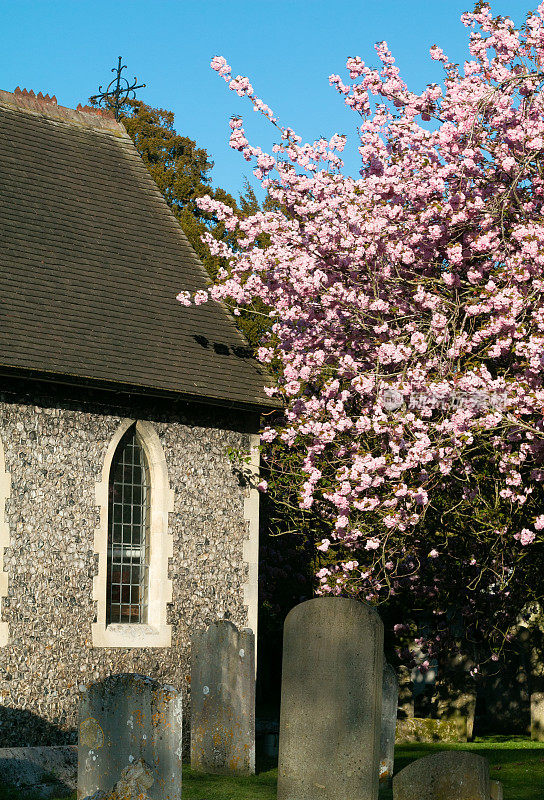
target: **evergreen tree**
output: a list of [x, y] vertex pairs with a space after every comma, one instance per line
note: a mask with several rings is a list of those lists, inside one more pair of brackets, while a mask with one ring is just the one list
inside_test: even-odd
[[[230, 194], [221, 188], [213, 188], [211, 181], [211, 173], [214, 164], [206, 150], [197, 146], [195, 141], [178, 133], [174, 127], [174, 113], [163, 109], [153, 108], [137, 100], [128, 100], [125, 105], [121, 120], [159, 189], [178, 220], [192, 246], [213, 280], [224, 261], [221, 257], [212, 255], [202, 239], [204, 233], [211, 232], [214, 237], [231, 245], [236, 245], [236, 234], [227, 231], [223, 222], [218, 220], [213, 213], [201, 211], [196, 200], [206, 194], [235, 208], [240, 217], [248, 216], [260, 210], [260, 204], [251, 185], [246, 179], [244, 191], [236, 202]], [[234, 319], [252, 347], [257, 347], [269, 325], [268, 317], [243, 312]]]
[[159, 189], [181, 225], [192, 246], [206, 267], [211, 277], [215, 276], [222, 260], [218, 257], [212, 256], [200, 237], [208, 230], [219, 239], [229, 241], [229, 235], [223, 223], [215, 219], [213, 215], [200, 210], [196, 202], [197, 198], [207, 194], [220, 201], [237, 205], [233, 197], [222, 189], [214, 189], [211, 184], [211, 174], [213, 162], [205, 149], [198, 147], [195, 141], [178, 133], [174, 127], [174, 113], [163, 109], [153, 108], [137, 100], [127, 100], [121, 120]]

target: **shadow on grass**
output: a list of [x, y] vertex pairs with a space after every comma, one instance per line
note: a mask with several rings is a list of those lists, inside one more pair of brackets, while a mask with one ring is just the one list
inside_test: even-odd
[[[502, 781], [504, 792], [504, 800], [544, 800], [544, 743], [533, 742], [523, 737], [512, 737], [494, 736], [468, 743], [455, 744], [443, 743], [398, 745], [395, 750], [395, 774], [413, 761], [430, 754], [446, 750], [469, 751], [487, 758], [490, 764], [490, 779]], [[257, 775], [248, 777], [223, 776], [194, 773], [188, 764], [183, 766], [183, 800], [276, 800], [277, 769], [272, 759], [257, 761]], [[20, 793], [7, 793], [0, 786], [0, 800], [19, 800]], [[379, 800], [392, 800], [392, 790], [381, 787]]]
[[182, 792], [184, 800], [276, 800], [277, 768], [270, 768], [258, 771], [256, 775], [247, 777], [241, 777], [201, 774], [193, 772], [189, 765], [183, 765], [183, 788]]
[[[490, 776], [492, 780], [499, 780], [503, 784], [504, 800], [544, 800], [544, 743], [535, 743], [524, 737], [494, 736], [468, 743], [452, 744], [441, 743], [398, 745], [395, 752], [395, 774], [416, 759], [445, 750], [456, 750], [473, 752], [488, 759], [490, 766]], [[258, 775], [246, 778], [237, 778], [194, 774], [189, 767], [184, 767], [184, 781], [183, 792], [184, 800], [276, 800], [277, 768], [272, 760], [258, 762]], [[392, 790], [381, 786], [379, 800], [392, 800]]]

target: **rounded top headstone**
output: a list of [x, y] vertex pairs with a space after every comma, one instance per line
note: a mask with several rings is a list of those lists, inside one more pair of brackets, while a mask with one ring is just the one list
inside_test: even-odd
[[[114, 691], [118, 693], [126, 689], [145, 692], [150, 690], [155, 692], [160, 690], [164, 691], [165, 687], [162, 684], [148, 676], [135, 673], [116, 673], [118, 674], [109, 675], [102, 679], [86, 685], [85, 690], [82, 694], [90, 694], [103, 693], [108, 694]], [[173, 687], [168, 687], [170, 691], [177, 692]]]
[[[181, 800], [182, 697], [174, 686], [162, 684], [146, 675], [134, 673], [118, 673], [88, 685], [80, 700], [79, 711], [78, 773], [78, 791], [81, 797], [91, 796], [98, 791], [107, 791], [115, 785], [127, 792], [129, 787], [123, 784], [123, 771], [130, 770], [124, 776], [140, 783], [142, 788], [153, 787], [146, 793], [151, 800]], [[150, 775], [144, 775], [137, 767], [138, 758], [144, 761]]]
[[285, 630], [292, 626], [301, 624], [301, 620], [307, 619], [318, 624], [322, 620], [324, 624], [330, 624], [330, 620], [353, 617], [366, 624], [370, 622], [383, 628], [383, 623], [376, 609], [363, 601], [342, 597], [316, 597], [298, 604], [290, 611], [285, 620]]
[[428, 800], [490, 800], [489, 764], [487, 759], [470, 752], [445, 751], [418, 759], [399, 772], [393, 779], [393, 793], [396, 800], [420, 800], [424, 797]]
[[369, 605], [353, 599], [340, 597], [318, 597], [299, 604], [287, 616], [284, 627], [278, 780], [277, 800], [376, 800], [378, 791], [380, 719], [382, 699], [383, 625], [378, 613]]
[[220, 618], [214, 621], [207, 627], [212, 628], [213, 626], [217, 626], [221, 627], [224, 626], [233, 629], [237, 629], [237, 627], [233, 621], [229, 619], [225, 618]]

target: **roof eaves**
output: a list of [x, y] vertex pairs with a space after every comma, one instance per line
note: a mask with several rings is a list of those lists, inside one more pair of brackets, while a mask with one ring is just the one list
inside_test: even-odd
[[278, 411], [283, 407], [281, 403], [273, 398], [260, 399], [254, 398], [247, 401], [226, 398], [205, 396], [201, 393], [194, 393], [135, 383], [118, 382], [112, 379], [105, 380], [84, 376], [18, 367], [12, 367], [0, 364], [0, 376], [8, 378], [22, 378], [69, 386], [93, 388], [126, 394], [136, 394], [144, 396], [153, 396], [176, 399], [201, 405], [212, 406], [265, 413], [271, 411]]

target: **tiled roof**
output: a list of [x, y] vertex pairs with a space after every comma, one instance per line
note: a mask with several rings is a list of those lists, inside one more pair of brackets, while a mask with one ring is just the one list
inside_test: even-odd
[[108, 116], [89, 109], [71, 110], [56, 105], [56, 100], [0, 91], [0, 369], [62, 376], [178, 394], [184, 398], [240, 406], [274, 406], [263, 390], [265, 375], [248, 353], [247, 344], [223, 306], [213, 303], [183, 308], [175, 299], [180, 289], [194, 291], [209, 284], [208, 276], [140, 158], [123, 126]]

